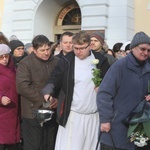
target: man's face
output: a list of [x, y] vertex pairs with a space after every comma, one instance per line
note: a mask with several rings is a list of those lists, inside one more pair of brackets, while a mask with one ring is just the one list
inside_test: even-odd
[[72, 51], [72, 36], [65, 35], [62, 37], [62, 41], [60, 41], [60, 46], [63, 51], [64, 55], [65, 55], [70, 52]]
[[73, 45], [73, 49], [76, 56], [80, 59], [84, 59], [89, 56], [90, 46], [90, 44], [86, 43], [82, 45], [75, 44]]
[[137, 46], [132, 49], [132, 51], [134, 55], [139, 61], [143, 61], [147, 60], [150, 55], [150, 45], [148, 44], [141, 44]]
[[44, 60], [48, 60], [51, 54], [50, 47], [51, 46], [45, 45], [44, 45], [40, 47], [36, 50], [35, 49], [33, 50], [36, 56], [41, 59]]
[[97, 51], [101, 50], [102, 46], [100, 42], [97, 38], [93, 37], [91, 39], [91, 45], [90, 45], [92, 50]]

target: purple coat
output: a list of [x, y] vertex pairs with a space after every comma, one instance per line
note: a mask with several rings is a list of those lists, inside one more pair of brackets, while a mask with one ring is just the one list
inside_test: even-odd
[[[20, 125], [18, 109], [18, 95], [16, 89], [16, 80], [15, 82], [16, 75], [16, 71], [14, 67], [13, 69], [13, 63], [11, 57], [8, 66], [3, 66], [5, 65], [0, 64], [0, 144], [14, 144], [19, 142], [20, 140]], [[10, 98], [11, 99], [11, 103], [7, 105], [6, 106], [2, 105], [1, 100], [2, 96], [6, 96]]]

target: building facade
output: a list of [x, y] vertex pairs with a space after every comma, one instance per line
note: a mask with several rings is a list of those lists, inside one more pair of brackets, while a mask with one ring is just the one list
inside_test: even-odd
[[[138, 7], [138, 4], [135, 4], [135, 0], [95, 0], [97, 1], [89, 0], [18, 0], [3, 0], [3, 7], [1, 8], [0, 19], [0, 29], [8, 38], [12, 35], [15, 35], [21, 40], [25, 43], [30, 42], [35, 35], [39, 34], [43, 34], [47, 36], [51, 41], [55, 41], [59, 38], [60, 34], [66, 31], [78, 32], [79, 30], [83, 30], [90, 31], [99, 30], [105, 34], [105, 39], [108, 44], [110, 48], [117, 42], [125, 42], [131, 40], [135, 32], [135, 22], [136, 24], [135, 15], [136, 10], [134, 6]], [[147, 4], [147, 0], [142, 0]], [[140, 0], [136, 0], [137, 3]]]

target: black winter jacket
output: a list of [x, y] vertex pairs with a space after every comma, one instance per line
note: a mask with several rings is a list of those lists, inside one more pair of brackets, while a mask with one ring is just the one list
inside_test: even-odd
[[[47, 85], [45, 86], [43, 90], [43, 94], [47, 94], [51, 93], [52, 96], [57, 91], [59, 91], [58, 102], [57, 112], [59, 124], [63, 126], [65, 126], [69, 115], [73, 96], [74, 82], [74, 68], [75, 56], [74, 52], [71, 52], [64, 56], [59, 60], [58, 64], [53, 71], [49, 80], [48, 81]], [[97, 66], [97, 68], [101, 69], [101, 77], [103, 78], [109, 67], [109, 64], [106, 57], [105, 58], [102, 54], [92, 51], [96, 59], [99, 59], [99, 63]]]

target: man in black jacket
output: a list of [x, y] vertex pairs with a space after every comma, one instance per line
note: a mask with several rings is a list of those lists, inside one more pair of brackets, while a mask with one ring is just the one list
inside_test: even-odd
[[102, 54], [107, 58], [110, 65], [112, 65], [117, 59], [111, 55], [110, 55], [106, 52], [108, 52], [108, 46], [106, 42], [104, 40], [104, 34], [98, 31], [95, 32], [90, 35], [91, 37], [91, 49], [95, 51], [96, 52], [98, 52]]
[[67, 32], [62, 33], [60, 37], [60, 45], [61, 49], [62, 49], [58, 55], [55, 55], [60, 58], [61, 58], [61, 57], [66, 55], [68, 53], [72, 51], [72, 38], [74, 34], [71, 32], [67, 31]]
[[[52, 97], [54, 93], [60, 89], [58, 101], [58, 114], [59, 128], [56, 143], [55, 150], [64, 150], [68, 149], [75, 150], [90, 150], [95, 149], [97, 139], [99, 123], [99, 116], [97, 112], [96, 97], [97, 93], [95, 89], [96, 88], [92, 80], [93, 76], [92, 72], [93, 68], [99, 68], [101, 71], [101, 78], [103, 78], [109, 67], [109, 64], [106, 58], [101, 54], [90, 50], [90, 35], [83, 31], [81, 31], [75, 35], [72, 40], [73, 46], [73, 52], [71, 52], [61, 58], [58, 63], [51, 75], [51, 76], [46, 86], [44, 87], [43, 92], [46, 102], [51, 94]], [[92, 64], [93, 60], [97, 60], [97, 64]], [[54, 101], [51, 96], [50, 100], [52, 104]]]

